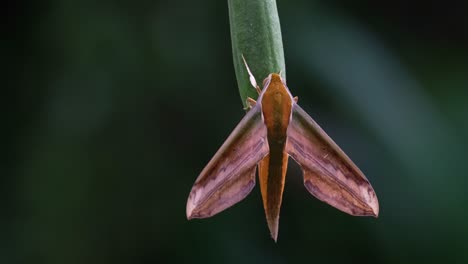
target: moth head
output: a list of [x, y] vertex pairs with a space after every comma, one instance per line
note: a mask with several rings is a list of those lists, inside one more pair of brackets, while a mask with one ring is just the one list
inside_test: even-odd
[[282, 78], [280, 74], [276, 73], [270, 73], [267, 78], [264, 79], [263, 84], [263, 89], [267, 88], [270, 84], [271, 83], [282, 83], [285, 87], [286, 85], [284, 79]]

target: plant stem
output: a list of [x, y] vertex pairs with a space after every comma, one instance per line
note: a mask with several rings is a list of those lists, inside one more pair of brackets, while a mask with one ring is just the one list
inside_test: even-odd
[[255, 99], [259, 96], [256, 91], [250, 84], [248, 74], [242, 59], [243, 54], [253, 74], [257, 78], [257, 83], [261, 86], [262, 81], [271, 73], [281, 71], [282, 77], [285, 78], [285, 66], [280, 24], [275, 0], [228, 0], [231, 35], [234, 65], [240, 94], [244, 107], [247, 106], [246, 100], [248, 96]]

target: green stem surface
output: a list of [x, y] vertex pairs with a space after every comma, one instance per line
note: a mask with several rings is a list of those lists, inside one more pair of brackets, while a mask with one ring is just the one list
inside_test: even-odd
[[242, 55], [244, 56], [261, 89], [263, 79], [273, 72], [281, 72], [282, 77], [285, 78], [285, 67], [283, 47], [279, 18], [275, 0], [228, 0], [231, 35], [234, 65], [240, 94], [244, 107], [247, 106], [246, 100], [248, 96], [255, 99], [258, 97], [256, 90], [250, 85], [248, 73], [242, 60]]

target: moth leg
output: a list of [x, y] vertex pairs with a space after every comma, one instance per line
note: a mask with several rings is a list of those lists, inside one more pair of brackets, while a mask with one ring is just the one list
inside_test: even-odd
[[249, 79], [251, 84], [256, 90], [258, 93], [259, 95], [261, 92], [261, 90], [257, 84], [256, 80], [252, 73], [251, 74], [250, 68], [249, 68], [247, 63], [243, 55], [241, 55], [245, 66], [249, 75]]
[[298, 96], [296, 96], [293, 98], [296, 103], [298, 102]]
[[249, 97], [248, 97], [246, 101], [247, 101], [247, 103], [251, 109], [253, 107], [256, 105], [256, 101], [253, 99]]
[[246, 100], [247, 105], [244, 110], [248, 110], [252, 108], [256, 105], [256, 101], [253, 99], [249, 97]]

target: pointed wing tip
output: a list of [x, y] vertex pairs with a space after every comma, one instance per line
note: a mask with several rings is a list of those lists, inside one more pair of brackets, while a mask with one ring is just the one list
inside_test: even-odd
[[[377, 200], [376, 197], [374, 197], [375, 199], [365, 202], [365, 205], [358, 210], [357, 212], [351, 209], [349, 213], [345, 209], [344, 211], [350, 214], [356, 216], [370, 216], [376, 218], [378, 218], [379, 214], [379, 204]], [[339, 208], [338, 208], [338, 209], [342, 210]]]
[[191, 199], [189, 199], [187, 203], [186, 210], [186, 214], [187, 220], [198, 219], [210, 217], [214, 214], [213, 213], [212, 211], [207, 212], [203, 212], [200, 208], [200, 205], [196, 205], [194, 201]]
[[379, 204], [377, 200], [377, 198], [374, 198], [376, 199], [372, 201], [369, 205], [371, 207], [373, 214], [372, 216], [376, 218], [378, 218], [379, 214]]
[[361, 216], [370, 216], [376, 218], [378, 218], [379, 214], [379, 204], [376, 198], [377, 197], [373, 197], [375, 198], [369, 201], [365, 204], [365, 210], [363, 207], [363, 210], [364, 212], [356, 214], [352, 213], [351, 213], [352, 215]]
[[205, 214], [200, 212], [200, 208], [201, 206], [198, 193], [192, 189], [192, 190], [189, 195], [186, 206], [186, 214], [187, 220], [190, 220], [198, 218], [205, 218], [211, 216], [210, 214]]
[[373, 188], [372, 188], [369, 183], [370, 191], [371, 189], [370, 195], [366, 200], [366, 206], [369, 208], [367, 209], [371, 212], [367, 215], [373, 217], [378, 218], [379, 214], [379, 203], [377, 197]]
[[189, 196], [188, 202], [187, 200], [186, 210], [186, 214], [187, 220], [190, 220], [194, 218], [193, 215], [193, 210], [195, 209], [195, 205], [191, 198]]

